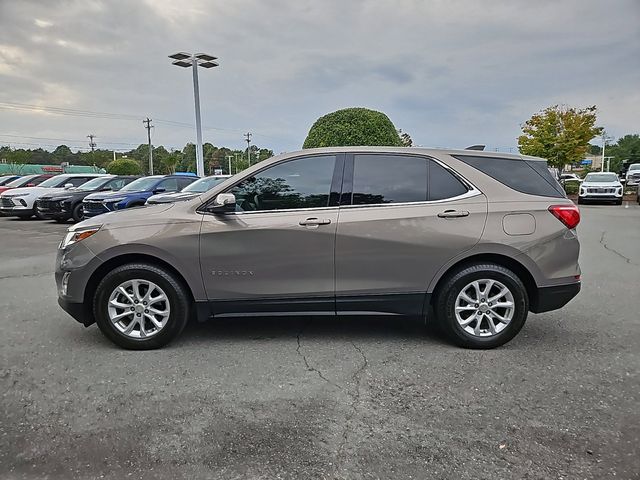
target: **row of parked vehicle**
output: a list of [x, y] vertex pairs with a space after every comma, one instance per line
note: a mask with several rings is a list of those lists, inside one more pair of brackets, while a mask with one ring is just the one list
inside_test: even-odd
[[636, 200], [640, 205], [640, 163], [630, 165], [623, 180], [615, 172], [590, 172], [582, 179], [574, 173], [565, 173], [561, 174], [559, 179], [562, 184], [575, 183], [579, 184], [578, 191], [578, 203], [582, 204], [590, 202], [613, 202], [618, 205], [622, 204], [625, 189], [636, 188]]
[[10, 176], [0, 177], [0, 213], [4, 216], [12, 216], [26, 219], [35, 216], [41, 219], [51, 219], [62, 223], [71, 220], [78, 222], [84, 219], [113, 211], [149, 204], [173, 202], [189, 199], [207, 191], [228, 177], [228, 175], [218, 175], [201, 178], [192, 173], [179, 173], [168, 175], [156, 175], [144, 177], [102, 174], [83, 173], [77, 174]]

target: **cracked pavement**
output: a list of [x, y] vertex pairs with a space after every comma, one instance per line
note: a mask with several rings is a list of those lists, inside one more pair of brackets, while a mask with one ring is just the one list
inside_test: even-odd
[[53, 223], [0, 218], [0, 327], [3, 334], [0, 346], [0, 479], [189, 479], [198, 478], [221, 479], [561, 479], [640, 478], [640, 359], [640, 207], [583, 206], [579, 234], [582, 246], [583, 292], [563, 310], [531, 316], [519, 336], [505, 347], [489, 351], [466, 351], [447, 344], [434, 330], [408, 318], [271, 318], [235, 319], [188, 326], [182, 337], [168, 348], [150, 352], [121, 351], [105, 340], [94, 325], [86, 330], [57, 307], [52, 271], [55, 251], [65, 227]]

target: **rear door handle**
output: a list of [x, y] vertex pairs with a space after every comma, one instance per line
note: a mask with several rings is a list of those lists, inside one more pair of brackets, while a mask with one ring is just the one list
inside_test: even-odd
[[299, 225], [304, 226], [313, 226], [326, 225], [331, 223], [331, 219], [322, 219], [315, 217], [311, 217], [306, 219], [299, 222]]
[[468, 211], [447, 210], [438, 214], [438, 217], [443, 218], [457, 218], [470, 216]]

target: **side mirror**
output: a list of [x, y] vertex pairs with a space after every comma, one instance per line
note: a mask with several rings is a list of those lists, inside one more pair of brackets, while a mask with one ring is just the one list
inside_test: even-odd
[[75, 186], [71, 183], [68, 183], [64, 185], [64, 189], [68, 189], [67, 190], [72, 188]]
[[231, 193], [221, 193], [214, 198], [213, 203], [209, 209], [212, 213], [220, 213], [231, 212], [235, 211], [236, 201], [235, 195]]
[[154, 190], [153, 193], [156, 194], [162, 193], [166, 192], [166, 189], [164, 188], [158, 188]]
[[29, 183], [24, 186], [29, 187], [33, 187], [37, 185], [33, 183]]

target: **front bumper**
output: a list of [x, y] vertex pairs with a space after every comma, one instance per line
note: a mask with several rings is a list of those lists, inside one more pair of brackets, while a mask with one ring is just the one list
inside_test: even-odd
[[64, 310], [73, 318], [80, 323], [86, 327], [92, 325], [95, 321], [92, 314], [86, 304], [82, 303], [76, 303], [62, 297], [58, 297], [58, 302], [60, 306]]
[[44, 218], [54, 218], [56, 219], [69, 218], [71, 214], [68, 208], [66, 203], [61, 202], [57, 202], [43, 201], [38, 200], [36, 203], [36, 208], [38, 215]]
[[581, 288], [581, 282], [578, 282], [562, 285], [547, 287], [538, 287], [535, 298], [531, 299], [530, 310], [534, 313], [541, 313], [559, 309], [563, 307], [579, 293]]
[[55, 279], [57, 288], [59, 305], [76, 320], [87, 327], [95, 322], [92, 310], [91, 300], [84, 297], [92, 274], [100, 264], [100, 260], [81, 242], [64, 249], [59, 249], [56, 257]]

